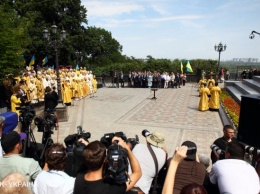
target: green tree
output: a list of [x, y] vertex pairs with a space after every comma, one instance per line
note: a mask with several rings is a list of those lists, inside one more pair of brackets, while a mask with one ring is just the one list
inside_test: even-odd
[[26, 30], [30, 23], [30, 22], [26, 20], [19, 17], [18, 16], [15, 11], [11, 8], [9, 4], [0, 4], [0, 49], [0, 69], [1, 67], [0, 76], [1, 78], [10, 73], [14, 74], [14, 75], [18, 74], [19, 70], [24, 69], [24, 64], [22, 56], [24, 51], [24, 46], [22, 46], [27, 44], [29, 40], [28, 41]]
[[113, 38], [111, 32], [109, 32], [102, 28], [90, 27], [88, 27], [86, 31], [85, 38], [86, 36], [86, 51], [87, 55], [91, 57], [90, 59], [90, 63], [95, 64], [99, 66], [109, 65], [112, 63], [118, 62], [122, 62], [126, 59], [122, 56], [121, 51], [122, 53], [122, 47], [117, 40]]
[[26, 56], [28, 62], [33, 54], [36, 56], [36, 64], [41, 64], [42, 59], [48, 54], [50, 64], [55, 64], [55, 54], [54, 50], [45, 43], [43, 39], [42, 32], [45, 27], [49, 29], [53, 25], [54, 21], [60, 31], [62, 29], [66, 30], [67, 36], [66, 42], [59, 50], [59, 60], [60, 64], [64, 65], [68, 65], [71, 61], [71, 54], [77, 50], [77, 48], [84, 44], [84, 28], [82, 24], [87, 24], [86, 16], [87, 11], [85, 7], [81, 5], [81, 0], [75, 0], [72, 1], [68, 0], [43, 0], [45, 1], [37, 0], [22, 0], [10, 1], [8, 2], [14, 2], [13, 7], [17, 12], [21, 18], [27, 18], [32, 21], [33, 25], [28, 29], [28, 33], [31, 40], [30, 44], [27, 45], [27, 49], [25, 53], [25, 58]]

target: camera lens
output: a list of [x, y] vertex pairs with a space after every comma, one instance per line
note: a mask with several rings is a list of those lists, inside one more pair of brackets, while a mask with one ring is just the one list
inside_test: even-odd
[[145, 137], [147, 137], [151, 135], [151, 134], [148, 130], [144, 129], [142, 132], [142, 135]]

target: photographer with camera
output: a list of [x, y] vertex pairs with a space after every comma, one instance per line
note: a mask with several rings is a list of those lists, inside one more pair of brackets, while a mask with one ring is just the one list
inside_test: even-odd
[[[142, 130], [142, 134], [146, 139], [147, 144], [137, 144], [133, 150], [133, 154], [137, 159], [141, 167], [142, 171], [142, 176], [136, 184], [134, 189], [139, 193], [143, 193], [148, 194], [152, 184], [152, 182], [154, 178], [162, 168], [166, 162], [167, 158], [167, 153], [165, 147], [163, 134], [162, 134], [158, 132], [151, 133], [147, 130]], [[156, 166], [155, 164], [157, 160], [157, 172], [156, 170]], [[154, 153], [154, 158], [152, 153], [152, 152]]]
[[219, 189], [219, 193], [246, 194], [258, 194], [260, 190], [259, 178], [256, 171], [253, 166], [252, 166], [244, 160], [245, 152], [245, 146], [238, 142], [234, 142], [230, 141], [227, 145], [225, 152], [225, 159], [219, 161], [212, 165], [212, 169], [210, 173], [210, 179], [211, 183], [216, 185]]
[[229, 142], [236, 141], [236, 138], [234, 137], [235, 133], [235, 131], [232, 126], [228, 125], [225, 125], [223, 128], [223, 137], [221, 137], [215, 140], [213, 144], [209, 147], [212, 149], [211, 156], [212, 163], [213, 165], [216, 161], [221, 160], [225, 158], [225, 151]]
[[[116, 169], [106, 169], [105, 164], [110, 161], [110, 149], [108, 149], [108, 154], [106, 154], [106, 147], [99, 141], [95, 141], [88, 144], [83, 151], [84, 161], [87, 166], [89, 170], [84, 174], [78, 174], [76, 178], [74, 190], [74, 194], [86, 194], [84, 193], [93, 194], [98, 194], [102, 193], [107, 194], [119, 194], [124, 193], [132, 188], [141, 176], [142, 173], [139, 164], [137, 160], [126, 143], [121, 138], [117, 137], [113, 137], [111, 146], [115, 146], [119, 149], [116, 151], [120, 152], [124, 150], [127, 154], [133, 172], [126, 181], [121, 183], [115, 182], [105, 182], [103, 174], [104, 170], [115, 170], [114, 173], [117, 174]], [[121, 154], [117, 155], [113, 155], [114, 159], [121, 161]], [[119, 169], [122, 164], [118, 164]]]

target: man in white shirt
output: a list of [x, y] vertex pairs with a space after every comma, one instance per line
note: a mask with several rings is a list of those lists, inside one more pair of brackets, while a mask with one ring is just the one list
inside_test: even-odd
[[241, 194], [258, 194], [260, 190], [259, 179], [255, 169], [248, 163], [244, 161], [245, 147], [238, 142], [229, 142], [226, 151], [226, 159], [217, 161], [213, 166], [210, 175], [210, 180], [212, 184], [217, 184], [219, 189], [220, 193]]
[[48, 166], [48, 170], [44, 171], [41, 172], [37, 177], [34, 183], [34, 187], [33, 189], [35, 194], [45, 194], [49, 193], [54, 194], [72, 194], [74, 188], [75, 178], [71, 177], [64, 172], [66, 162], [67, 158], [67, 155], [65, 147], [61, 144], [55, 143], [57, 144], [54, 144], [46, 151], [45, 156], [46, 162]]
[[166, 161], [166, 153], [164, 141], [164, 135], [158, 132], [154, 132], [146, 137], [147, 145], [145, 144], [138, 144], [134, 147], [133, 152], [139, 163], [142, 171], [142, 175], [141, 177], [135, 185], [135, 189], [137, 189], [140, 193], [142, 192], [146, 194], [148, 194], [153, 180], [156, 174], [155, 165], [154, 160], [148, 148], [148, 146], [152, 146], [151, 147], [154, 152], [158, 162], [158, 172], [162, 168]]

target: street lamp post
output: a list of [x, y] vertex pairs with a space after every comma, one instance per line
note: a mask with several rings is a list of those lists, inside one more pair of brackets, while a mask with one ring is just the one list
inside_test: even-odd
[[217, 69], [216, 76], [216, 81], [218, 81], [218, 76], [220, 64], [220, 58], [221, 52], [225, 51], [227, 47], [225, 43], [224, 47], [223, 44], [220, 42], [218, 46], [216, 44], [214, 47], [215, 51], [219, 52], [219, 56]]
[[[82, 60], [83, 55], [81, 51], [77, 51], [75, 52], [76, 58], [76, 65], [80, 62], [78, 61], [83, 61]], [[79, 60], [79, 59], [80, 59], [81, 60]]]
[[250, 35], [249, 36], [250, 39], [252, 39], [256, 36], [253, 34], [257, 34], [260, 35], [260, 33], [255, 31], [252, 31]]
[[[55, 24], [51, 26], [51, 30], [54, 38], [51, 41], [51, 33], [45, 28], [43, 31], [43, 36], [45, 40], [49, 43], [49, 45], [53, 47], [55, 52], [55, 57], [56, 71], [57, 81], [58, 99], [58, 104], [56, 108], [57, 113], [59, 118], [59, 121], [67, 121], [68, 117], [64, 115], [66, 114], [67, 116], [67, 110], [66, 106], [62, 105], [61, 85], [60, 81], [59, 62], [58, 53], [58, 49], [62, 44], [62, 40], [63, 42], [66, 38], [66, 33], [64, 29], [61, 30], [60, 35], [60, 40], [57, 39], [57, 27]], [[61, 113], [61, 117], [59, 117], [59, 113]]]

